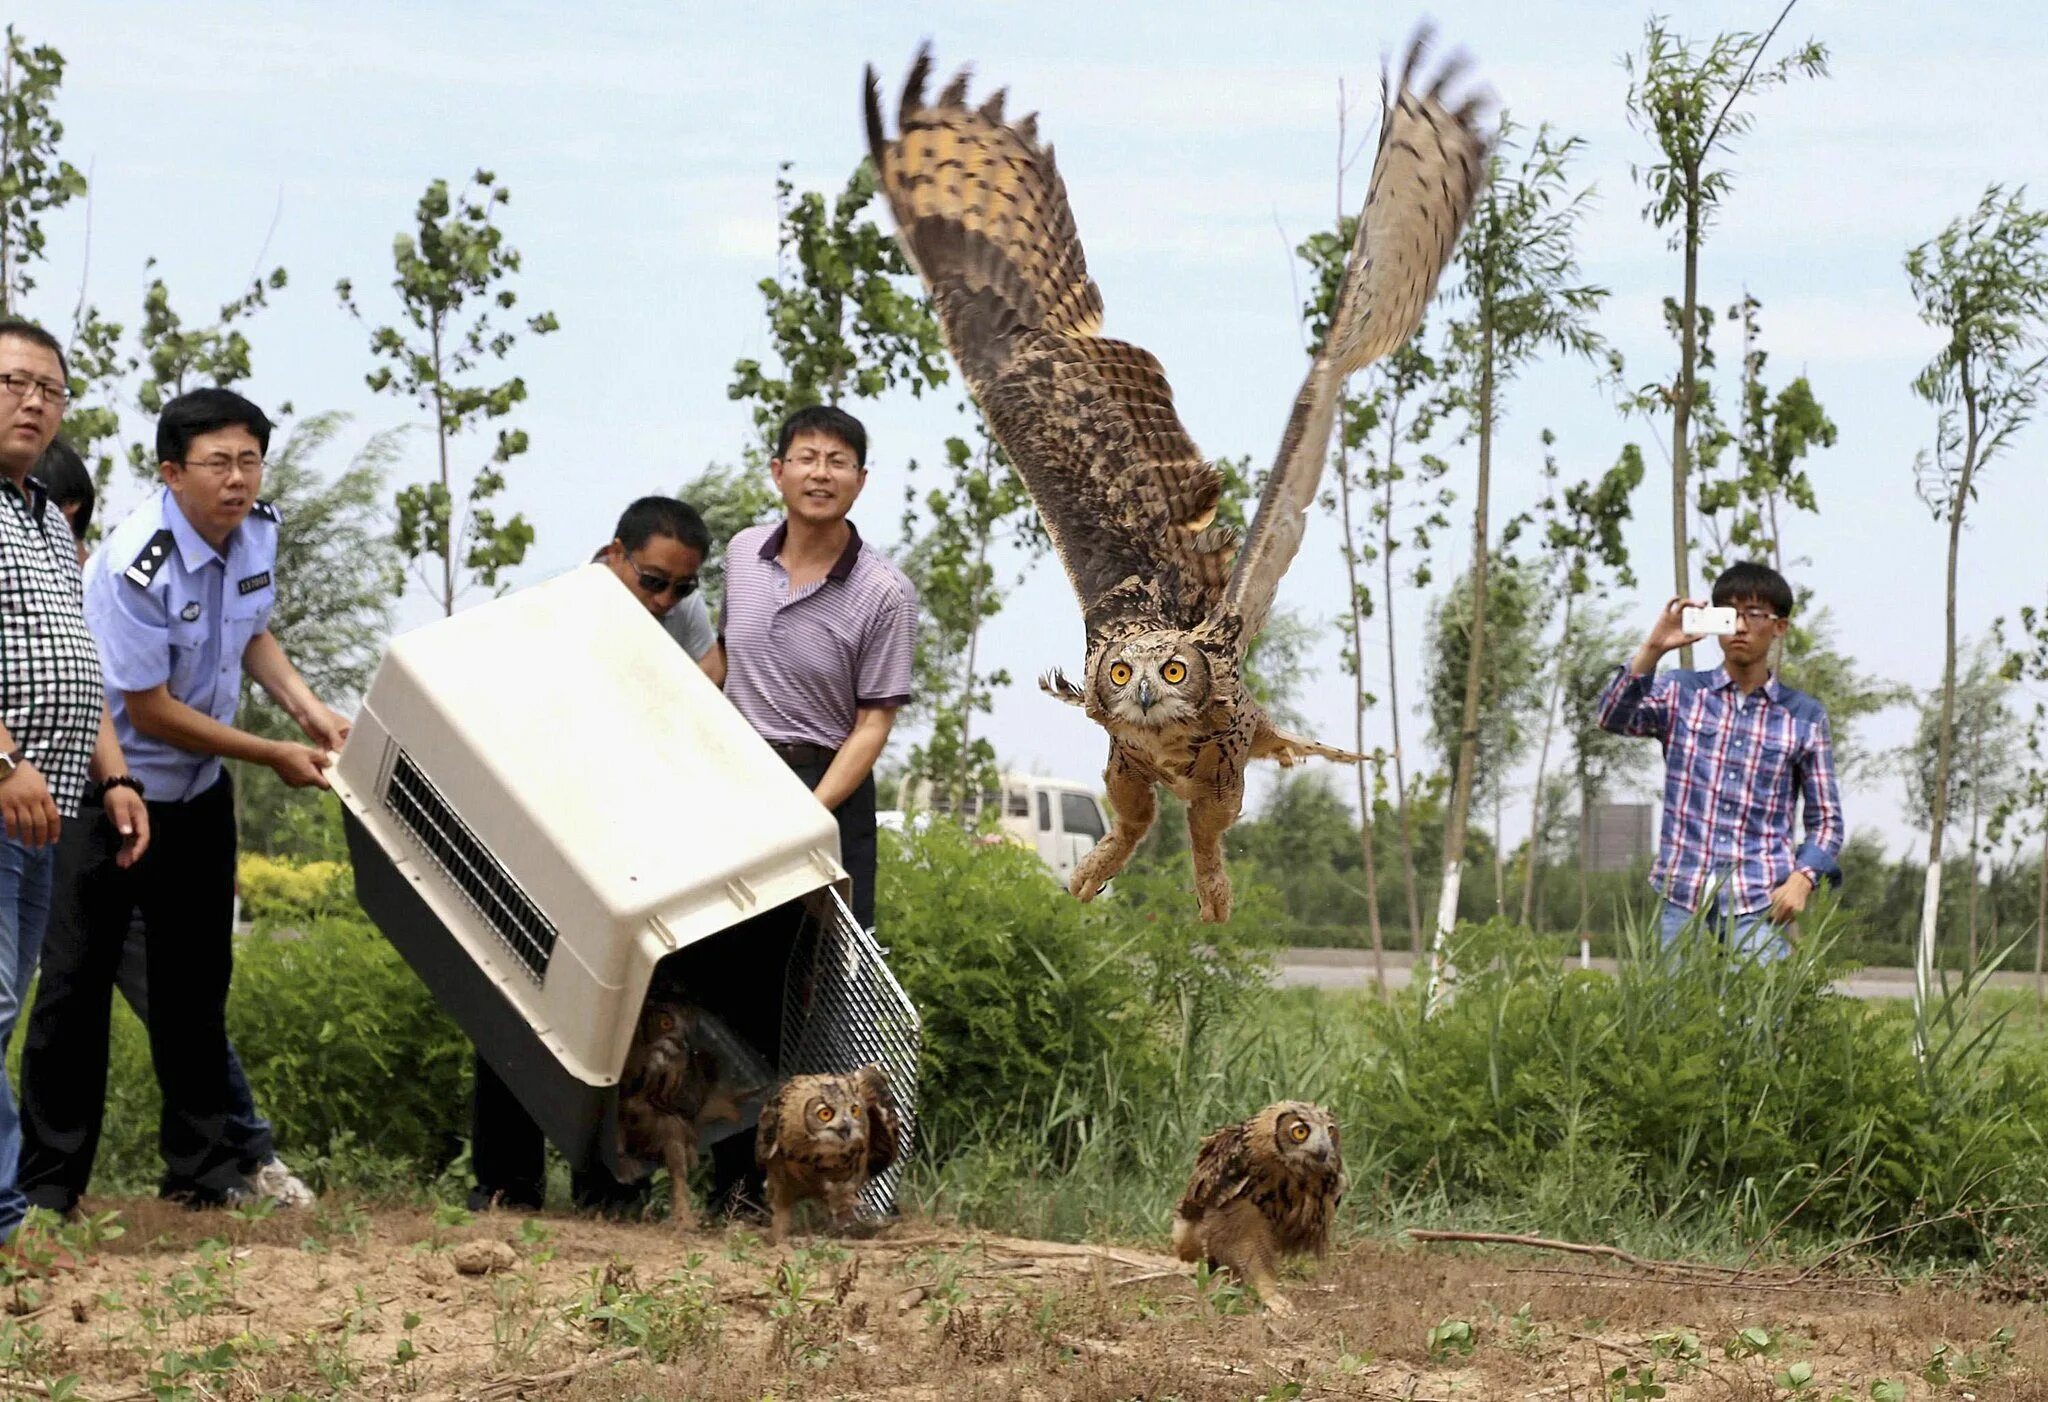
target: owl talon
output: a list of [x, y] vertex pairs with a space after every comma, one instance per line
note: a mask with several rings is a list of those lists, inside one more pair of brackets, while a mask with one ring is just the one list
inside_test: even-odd
[[1287, 1297], [1276, 1290], [1269, 1292], [1261, 1290], [1260, 1296], [1267, 1309], [1275, 1315], [1283, 1317], [1290, 1316], [1295, 1312], [1295, 1307]]

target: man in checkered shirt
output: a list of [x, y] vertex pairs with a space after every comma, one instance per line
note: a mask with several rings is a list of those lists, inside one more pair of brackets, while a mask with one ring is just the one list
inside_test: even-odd
[[[71, 528], [30, 475], [56, 435], [67, 398], [67, 371], [58, 341], [32, 322], [0, 318], [0, 1049], [11, 1035], [40, 952], [52, 899], [57, 841], [64, 819], [77, 816], [89, 782], [98, 783], [107, 820], [118, 833], [118, 862], [130, 866], [148, 845], [148, 816], [117, 741], [105, 700], [98, 652], [83, 616], [80, 572]], [[0, 1065], [0, 1238], [10, 1238], [26, 1213], [26, 1201], [17, 1181], [22, 1138], [18, 1108]]]
[[[1840, 882], [1838, 859], [1845, 835], [1826, 712], [1815, 698], [1782, 684], [1770, 670], [1771, 650], [1787, 631], [1794, 596], [1784, 577], [1765, 565], [1743, 562], [1728, 568], [1712, 587], [1712, 606], [1736, 609], [1737, 630], [1720, 640], [1725, 663], [1713, 670], [1654, 673], [1660, 657], [1702, 639], [1682, 631], [1682, 612], [1700, 601], [1675, 598], [1666, 604], [1649, 636], [1600, 697], [1601, 727], [1617, 734], [1658, 738], [1665, 750], [1666, 779], [1659, 849], [1651, 879], [1665, 899], [1660, 928], [1667, 946], [1695, 919], [1741, 952], [1774, 959], [1787, 951], [1785, 935], [1821, 881]], [[1794, 835], [1795, 806], [1804, 806], [1805, 840]]]

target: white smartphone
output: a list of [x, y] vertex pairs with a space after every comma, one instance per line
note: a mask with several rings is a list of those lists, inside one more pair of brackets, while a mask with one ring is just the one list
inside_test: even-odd
[[1697, 607], [1689, 606], [1682, 609], [1681, 626], [1685, 633], [1696, 636], [1731, 636], [1737, 631], [1737, 610], [1732, 607]]

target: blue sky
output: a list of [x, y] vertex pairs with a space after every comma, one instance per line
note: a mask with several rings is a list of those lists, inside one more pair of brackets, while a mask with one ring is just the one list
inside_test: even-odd
[[[66, 53], [66, 153], [94, 179], [89, 267], [81, 209], [51, 221], [51, 261], [31, 311], [66, 325], [83, 276], [91, 301], [132, 323], [151, 255], [189, 321], [236, 294], [259, 262], [287, 266], [292, 282], [254, 328], [259, 399], [352, 411], [359, 436], [412, 416], [365, 391], [366, 336], [335, 304], [333, 282], [351, 276], [368, 315], [388, 314], [389, 246], [428, 181], [489, 166], [513, 191], [504, 226], [525, 257], [524, 301], [557, 312], [563, 330], [517, 353], [532, 396], [518, 420], [533, 436], [507, 497], [541, 533], [519, 579], [534, 580], [587, 558], [626, 500], [738, 456], [749, 421], [723, 393], [734, 359], [765, 353], [757, 280], [773, 271], [776, 165], [787, 159], [800, 186], [837, 188], [863, 149], [858, 102], [862, 64], [873, 60], [892, 89], [927, 35], [943, 68], [971, 60], [980, 92], [1002, 83], [1055, 143], [1112, 335], [1144, 345], [1164, 361], [1189, 431], [1208, 454], [1270, 456], [1303, 364], [1290, 245], [1333, 220], [1336, 85], [1363, 95], [1353, 132], [1372, 122], [1382, 55], [1401, 46], [1418, 13], [1356, 4], [1116, 6], [776, 6], [134, 3], [15, 0], [13, 23]], [[1811, 467], [1823, 510], [1789, 530], [1790, 554], [1864, 667], [1921, 688], [1939, 680], [1943, 531], [1914, 496], [1912, 465], [1934, 422], [1907, 384], [1939, 339], [1916, 319], [1900, 260], [1997, 181], [2041, 186], [2048, 29], [2017, 2], [1952, 7], [1804, 0], [1779, 43], [1815, 36], [1831, 47], [1833, 76], [1763, 95], [1702, 263], [1702, 299], [1724, 309], [1747, 290], [1759, 298], [1772, 377], [1806, 373], [1842, 432]], [[1658, 308], [1678, 284], [1678, 257], [1643, 219], [1630, 168], [1649, 148], [1624, 122], [1622, 54], [1637, 46], [1648, 10], [1619, 5], [1470, 3], [1433, 13], [1521, 123], [1549, 121], [1587, 141], [1577, 174], [1598, 193], [1580, 248], [1585, 276], [1613, 290], [1603, 327], [1643, 382], [1674, 363]], [[1497, 517], [1534, 501], [1545, 426], [1569, 475], [1595, 474], [1633, 437], [1651, 463], [1630, 537], [1641, 576], [1668, 578], [1667, 427], [1622, 421], [1583, 366], [1535, 366], [1511, 392], [1496, 462]], [[1022, 681], [999, 699], [991, 730], [1007, 763], [1084, 777], [1100, 768], [1100, 733], [1028, 684], [1042, 667], [1079, 662], [1082, 630], [1063, 578], [1041, 567], [991, 627], [984, 652]], [[2048, 431], [2036, 426], [1987, 477], [1962, 564], [1960, 618], [1966, 635], [2048, 592]], [[876, 445], [858, 521], [893, 542], [909, 458], [935, 465], [961, 393], [950, 384], [933, 397], [861, 406]], [[1282, 605], [1333, 621], [1345, 589], [1334, 524], [1316, 522], [1282, 593]], [[1303, 708], [1323, 735], [1349, 738], [1349, 697], [1331, 628]], [[1889, 780], [1846, 795], [1852, 826], [1874, 826], [1898, 847], [1911, 836]], [[1768, 25], [1775, 5], [1694, 3], [1674, 15], [1683, 33]], [[1911, 732], [1903, 710], [1868, 725], [1867, 743], [1897, 743]], [[1399, 598], [1413, 669], [1425, 600]], [[1471, 454], [1459, 453], [1450, 483], [1470, 502]], [[1469, 552], [1451, 544], [1438, 571], [1446, 579]], [[1668, 592], [1652, 584], [1637, 599], [1641, 616]], [[428, 465], [423, 435], [408, 470]]]

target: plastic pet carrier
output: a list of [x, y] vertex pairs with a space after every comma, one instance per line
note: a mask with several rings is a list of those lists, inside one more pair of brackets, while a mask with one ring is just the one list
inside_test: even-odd
[[[900, 1165], [868, 1187], [864, 1208], [886, 1211], [914, 1131], [919, 1020], [872, 938], [850, 915], [835, 820], [605, 567], [592, 565], [404, 634], [390, 643], [334, 771], [360, 903], [569, 1162], [619, 1172], [617, 1086], [649, 988], [677, 985], [780, 1076], [881, 1064], [904, 1108]], [[706, 1126], [703, 1144], [752, 1129], [761, 1098], [747, 1099], [741, 1123]]]

